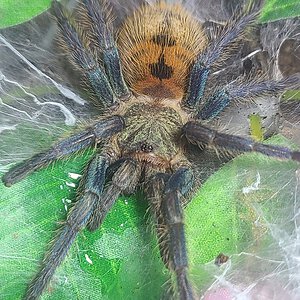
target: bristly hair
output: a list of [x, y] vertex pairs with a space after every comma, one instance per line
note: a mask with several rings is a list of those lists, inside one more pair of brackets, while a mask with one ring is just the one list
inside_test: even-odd
[[[87, 57], [87, 55], [83, 54], [84, 50], [89, 51], [88, 39], [86, 34], [75, 20], [73, 15], [64, 8], [58, 1], [54, 0], [51, 7], [55, 16], [55, 19], [59, 29], [60, 34], [58, 35], [57, 40], [59, 45], [65, 53], [69, 56], [72, 63], [77, 69], [82, 70], [82, 66], [89, 66], [94, 63]], [[91, 52], [90, 55], [92, 57]]]
[[90, 46], [92, 50], [98, 52], [104, 49], [110, 48], [115, 45], [113, 38], [114, 33], [114, 28], [113, 24], [115, 17], [112, 11], [112, 7], [110, 3], [106, 0], [101, 1], [99, 0], [93, 0], [89, 1], [83, 0], [85, 1], [80, 2], [77, 9], [78, 17], [78, 21], [86, 32], [89, 42]]
[[[2, 178], [4, 185], [10, 186], [52, 162], [94, 147], [96, 151], [91, 156], [80, 182], [76, 198], [66, 220], [45, 257], [40, 270], [29, 285], [25, 299], [32, 300], [41, 296], [81, 230], [85, 228], [91, 232], [97, 229], [120, 196], [136, 194], [137, 189], [142, 190], [151, 210], [158, 239], [158, 245], [163, 263], [170, 272], [171, 291], [167, 298], [177, 295], [181, 299], [195, 299], [198, 295], [189, 279], [188, 246], [185, 227], [184, 208], [204, 180], [226, 161], [222, 159], [218, 165], [211, 167], [212, 160], [210, 154], [214, 150], [215, 156], [232, 156], [237, 153], [257, 153], [282, 160], [300, 162], [300, 152], [283, 147], [264, 144], [253, 139], [222, 132], [211, 123], [235, 101], [280, 92], [297, 85], [300, 78], [298, 74], [277, 81], [264, 79], [256, 75], [253, 79], [233, 74], [233, 80], [225, 78], [219, 81], [216, 89], [212, 90], [209, 85], [213, 69], [238, 46], [247, 47], [243, 39], [255, 22], [263, 1], [250, 0], [245, 7], [240, 6], [215, 38], [209, 41], [203, 25], [180, 4], [176, 5], [171, 1], [146, 1], [154, 4], [143, 5], [121, 24], [118, 38], [113, 27], [113, 16], [107, 0], [81, 0], [79, 6], [71, 12], [54, 0], [52, 6], [60, 33], [61, 46], [65, 54], [69, 56], [72, 64], [81, 72], [90, 88], [106, 111], [99, 112], [99, 118], [82, 130], [56, 143], [48, 150], [12, 167]], [[228, 115], [233, 119], [239, 121], [236, 116]], [[191, 144], [198, 145], [200, 149], [192, 147]], [[223, 87], [224, 81], [231, 82]]]

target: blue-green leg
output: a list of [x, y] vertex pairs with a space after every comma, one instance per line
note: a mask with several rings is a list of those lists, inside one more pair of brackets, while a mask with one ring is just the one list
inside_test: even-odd
[[124, 126], [124, 122], [122, 118], [118, 116], [114, 116], [98, 122], [89, 128], [79, 133], [69, 137], [56, 144], [46, 152], [40, 153], [35, 155], [31, 158], [20, 163], [10, 169], [2, 178], [3, 183], [7, 186], [10, 186], [18, 182], [33, 172], [56, 160], [89, 147], [94, 146], [102, 140], [122, 130]]
[[103, 67], [99, 65], [97, 60], [92, 52], [83, 41], [84, 37], [81, 31], [72, 23], [70, 18], [59, 2], [53, 0], [53, 5], [52, 5], [63, 42], [63, 45], [69, 55], [74, 66], [82, 71], [93, 91], [104, 107], [109, 107], [115, 105], [117, 100], [114, 93], [113, 88], [111, 85]]
[[263, 154], [267, 156], [272, 157], [279, 159], [286, 160], [294, 160], [300, 162], [300, 151], [292, 151], [291, 149], [284, 147], [265, 144], [260, 143], [248, 138], [227, 134], [219, 133], [215, 130], [203, 126], [196, 122], [187, 122], [183, 128], [183, 133], [191, 143], [199, 145], [201, 147], [206, 146], [235, 153], [255, 152]]
[[214, 66], [228, 51], [234, 42], [239, 38], [243, 37], [246, 28], [255, 21], [258, 13], [257, 12], [259, 5], [254, 5], [247, 14], [243, 14], [239, 17], [235, 17], [231, 20], [228, 21], [224, 28], [213, 41], [210, 41], [206, 49], [198, 55], [191, 69], [187, 90], [186, 96], [183, 102], [183, 106], [190, 109], [197, 109], [203, 97], [205, 89], [211, 70]]
[[282, 92], [290, 88], [293, 88], [300, 84], [300, 75], [293, 75], [295, 76], [286, 77], [279, 81], [269, 80], [262, 81], [255, 80], [255, 79], [246, 83], [233, 83], [228, 85], [222, 89], [216, 91], [209, 97], [207, 101], [201, 109], [197, 116], [197, 118], [204, 120], [209, 120], [214, 118], [228, 106], [230, 105], [231, 101], [237, 99], [243, 101], [248, 100], [252, 98], [264, 95], [273, 95], [279, 92]]
[[104, 156], [98, 155], [91, 160], [91, 161], [85, 172], [82, 185], [82, 191], [76, 202], [70, 212], [65, 223], [59, 232], [50, 249], [43, 260], [41, 268], [30, 284], [28, 289], [24, 298], [26, 300], [31, 300], [38, 299], [50, 281], [55, 271], [67, 254], [78, 233], [87, 223], [92, 213], [97, 202], [101, 201], [101, 196], [105, 180], [105, 173], [108, 166], [108, 159]]
[[172, 174], [158, 174], [151, 180], [147, 190], [147, 194], [156, 220], [157, 230], [162, 259], [166, 266], [175, 274], [177, 282], [176, 285], [176, 289], [180, 300], [193, 300], [194, 296], [192, 288], [187, 276], [188, 263], [187, 254], [182, 203], [183, 197], [187, 195], [191, 188], [193, 183], [193, 175], [190, 169], [182, 167]]
[[90, 27], [90, 30], [93, 34], [92, 38], [97, 40], [95, 44], [97, 45], [100, 51], [97, 51], [102, 61], [106, 71], [109, 81], [116, 96], [120, 99], [127, 99], [131, 94], [125, 82], [123, 77], [120, 63], [120, 59], [118, 51], [113, 35], [112, 16], [109, 16], [109, 8], [105, 7], [105, 5], [98, 0], [82, 0], [82, 6], [85, 11], [86, 12], [81, 14], [82, 17]]

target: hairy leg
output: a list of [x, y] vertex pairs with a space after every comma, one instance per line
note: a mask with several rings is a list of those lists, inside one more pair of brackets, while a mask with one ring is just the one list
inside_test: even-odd
[[86, 170], [82, 185], [83, 190], [77, 201], [70, 212], [64, 225], [61, 229], [54, 241], [49, 251], [46, 255], [44, 259], [40, 270], [30, 284], [24, 299], [27, 300], [31, 300], [38, 299], [47, 285], [48, 285], [56, 269], [62, 262], [80, 230], [85, 226], [91, 215], [94, 209], [95, 203], [102, 200], [100, 200], [105, 180], [105, 173], [108, 166], [108, 159], [104, 156], [98, 155], [92, 159]]
[[123, 119], [118, 116], [115, 116], [99, 121], [89, 128], [62, 141], [56, 144], [46, 152], [37, 154], [31, 158], [11, 168], [2, 178], [3, 183], [7, 186], [11, 186], [24, 178], [31, 173], [58, 159], [84, 149], [95, 145], [102, 140], [110, 136], [123, 129], [124, 125]]
[[244, 83], [240, 83], [234, 82], [231, 84], [229, 84], [220, 90], [215, 91], [208, 99], [203, 106], [197, 116], [197, 118], [204, 120], [208, 120], [214, 118], [228, 106], [232, 100], [237, 99], [241, 100], [250, 99], [262, 95], [272, 95], [279, 92], [283, 92], [284, 90], [293, 88], [300, 84], [300, 73], [292, 76], [284, 78], [278, 81], [270, 80], [253, 80], [249, 82]]
[[60, 3], [55, 0], [52, 3], [52, 7], [61, 33], [62, 41], [62, 45], [64, 49], [69, 55], [74, 66], [83, 72], [93, 91], [104, 107], [109, 107], [115, 104], [116, 102], [115, 96], [104, 69], [98, 62], [91, 50], [88, 47], [86, 38], [80, 29], [71, 21], [71, 17], [65, 11]]
[[258, 2], [257, 5], [252, 5], [248, 12], [244, 12], [239, 16], [229, 20], [223, 29], [214, 40], [210, 42], [207, 48], [203, 52], [199, 54], [195, 61], [193, 67], [192, 65], [186, 96], [183, 102], [183, 106], [190, 109], [197, 109], [202, 99], [209, 75], [214, 64], [217, 63], [224, 54], [228, 53], [229, 46], [238, 39], [242, 38], [246, 29], [249, 25], [253, 24], [257, 16], [260, 5]]
[[92, 39], [95, 44], [99, 56], [100, 56], [103, 63], [110, 83], [114, 92], [119, 99], [127, 99], [131, 94], [123, 78], [118, 51], [113, 35], [113, 17], [106, 1], [94, 0], [83, 0], [81, 6], [81, 17], [84, 23], [88, 25], [91, 36], [88, 38]]
[[107, 211], [109, 210], [121, 193], [125, 191], [132, 193], [135, 189], [139, 181], [141, 174], [142, 169], [140, 165], [136, 162], [130, 159], [124, 161], [112, 177], [112, 179], [108, 187], [104, 191], [101, 201], [97, 202], [94, 209], [89, 221], [86, 227], [91, 231], [96, 230], [102, 223]]
[[219, 133], [215, 130], [203, 126], [196, 122], [188, 122], [183, 128], [183, 132], [187, 138], [191, 143], [199, 145], [201, 147], [205, 146], [212, 147], [225, 150], [239, 153], [244, 152], [256, 152], [261, 153], [267, 156], [275, 157], [279, 159], [294, 160], [300, 162], [300, 151], [293, 151], [288, 148], [284, 147], [263, 144], [255, 141], [251, 139], [227, 134]]
[[110, 160], [103, 155], [98, 155], [92, 159], [87, 169], [83, 178], [82, 189], [79, 199], [71, 210], [66, 222], [60, 231], [48, 253], [44, 259], [42, 267], [30, 285], [24, 300], [32, 300], [37, 299], [48, 284], [57, 268], [62, 262], [80, 230], [84, 228], [87, 224], [98, 224], [95, 228], [100, 226], [112, 206], [120, 194], [125, 190], [135, 188], [139, 180], [141, 168], [137, 163], [131, 160], [126, 160], [113, 175], [112, 182], [103, 190], [106, 178], [105, 174]]
[[278, 81], [271, 80], [261, 81], [254, 80], [243, 84], [244, 83], [239, 84], [235, 83], [227, 85], [223, 89], [215, 91], [208, 99], [205, 103], [196, 117], [203, 120], [209, 120], [214, 118], [228, 106], [232, 100], [241, 100], [250, 99], [262, 95], [272, 95], [290, 88], [296, 87], [300, 82], [300, 75], [294, 75], [296, 76], [291, 76]]
[[[177, 282], [177, 288], [180, 300], [190, 300], [194, 299], [192, 288], [187, 277], [187, 271], [188, 265], [186, 243], [185, 239], [183, 215], [182, 202], [182, 198], [187, 194], [191, 187], [193, 179], [193, 175], [191, 170], [187, 168], [180, 168], [166, 180], [162, 177], [156, 177], [150, 186], [149, 194], [152, 201], [156, 202], [154, 206], [156, 211], [155, 215], [158, 220], [158, 225], [163, 226], [162, 231], [158, 230], [160, 242], [163, 243], [161, 247], [161, 252], [163, 256], [163, 260], [167, 267], [174, 272]], [[155, 189], [163, 189], [162, 193]], [[157, 198], [162, 197], [161, 200]]]

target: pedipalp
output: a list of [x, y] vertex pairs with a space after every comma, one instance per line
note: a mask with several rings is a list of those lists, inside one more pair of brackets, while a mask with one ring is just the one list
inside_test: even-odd
[[38, 299], [47, 285], [48, 285], [56, 269], [60, 265], [78, 234], [86, 225], [89, 230], [95, 230], [100, 226], [110, 209], [121, 193], [128, 189], [135, 189], [139, 181], [141, 170], [141, 166], [132, 160], [125, 160], [120, 166], [113, 176], [112, 180], [104, 190], [106, 179], [106, 171], [110, 163], [110, 158], [104, 154], [98, 154], [92, 159], [87, 168], [81, 182], [82, 191], [78, 195], [78, 199], [75, 203], [68, 216], [66, 221], [54, 241], [49, 251], [43, 260], [42, 267], [30, 284], [24, 299], [29, 300]]

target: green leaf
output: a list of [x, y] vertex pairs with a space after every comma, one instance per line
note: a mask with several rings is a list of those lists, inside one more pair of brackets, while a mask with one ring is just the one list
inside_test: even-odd
[[[275, 242], [267, 228], [267, 224], [263, 220], [279, 227], [284, 223], [286, 227], [290, 226], [287, 218], [292, 221], [293, 215], [287, 215], [287, 210], [283, 213], [283, 202], [285, 208], [291, 208], [290, 214], [293, 214], [294, 196], [293, 191], [297, 183], [295, 176], [298, 164], [292, 161], [281, 161], [258, 154], [244, 154], [231, 161], [210, 177], [199, 190], [185, 210], [186, 230], [190, 264], [190, 271], [196, 287], [198, 287], [199, 293], [203, 292], [203, 288], [213, 281], [218, 271], [216, 266], [208, 271], [203, 265], [214, 260], [221, 252], [229, 256], [247, 251], [251, 253], [262, 253]], [[281, 136], [274, 136], [268, 140], [268, 143], [289, 146], [293, 145]], [[282, 232], [290, 229], [283, 227]], [[257, 220], [262, 220], [258, 227]], [[271, 251], [276, 256], [276, 249]], [[261, 275], [257, 269], [257, 276]], [[243, 269], [242, 264], [238, 268]]]
[[[57, 271], [43, 299], [59, 300], [70, 299], [92, 299], [97, 295], [98, 299], [158, 299], [163, 291], [162, 285], [169, 279], [169, 274], [160, 259], [156, 239], [146, 222], [147, 203], [142, 199], [134, 197], [121, 197], [107, 217], [102, 227], [95, 234], [85, 230], [81, 233], [72, 247], [69, 255]], [[280, 162], [257, 155], [247, 155], [239, 158], [226, 165], [206, 182], [185, 210], [186, 229], [192, 277], [199, 290], [211, 280], [211, 274], [207, 274], [201, 266], [216, 257], [220, 252], [230, 255], [242, 251], [251, 245], [255, 236], [252, 227], [253, 219], [252, 212], [246, 204], [250, 201], [262, 201], [270, 197], [283, 181], [289, 181], [296, 169], [294, 162]], [[0, 206], [0, 293], [7, 300], [21, 299], [26, 287], [33, 275], [37, 272], [39, 264], [50, 243], [59, 227], [58, 222], [65, 220], [67, 212], [70, 208], [70, 200], [74, 201], [78, 179], [74, 180], [72, 174], [82, 173], [83, 167], [90, 157], [91, 153], [86, 153], [66, 161], [60, 161], [49, 167], [33, 174], [9, 189], [0, 184], [1, 201]], [[258, 171], [264, 179], [261, 184], [270, 187], [258, 191], [247, 198], [241, 192], [243, 186], [251, 185]], [[273, 215], [277, 214], [283, 198], [287, 202], [286, 191], [267, 206]], [[284, 174], [276, 180], [272, 174]], [[269, 182], [271, 173], [273, 188]], [[261, 240], [261, 247], [266, 239]]]
[[[145, 221], [147, 204], [140, 199], [124, 197], [118, 201], [106, 219], [101, 229], [94, 233], [84, 231], [80, 234], [72, 248], [68, 257], [56, 273], [52, 283], [43, 299], [95, 299], [158, 299], [162, 290], [161, 286], [167, 281], [169, 274], [160, 260], [155, 238], [151, 233]], [[295, 163], [260, 160], [255, 156], [244, 156], [233, 161], [212, 176], [199, 191], [185, 211], [187, 230], [187, 240], [189, 249], [192, 275], [200, 290], [212, 276], [201, 269], [202, 264], [212, 260], [221, 252], [228, 254], [237, 253], [249, 245], [255, 236], [252, 226], [251, 211], [246, 203], [268, 199], [281, 182], [289, 179], [295, 170]], [[59, 226], [57, 222], [64, 220], [70, 207], [69, 200], [74, 201], [77, 181], [70, 178], [69, 173], [82, 173], [83, 165], [89, 160], [89, 154], [63, 162], [58, 162], [44, 170], [37, 172], [11, 188], [7, 188], [0, 184], [0, 294], [4, 299], [11, 300], [21, 299], [28, 283], [37, 270], [44, 253]], [[51, 1], [18, 1], [14, 0], [6, 1], [0, 0], [0, 28], [25, 22], [49, 8]], [[270, 0], [265, 6], [262, 16], [262, 21], [267, 21], [300, 15], [299, 1], [290, 1]], [[262, 183], [269, 188], [246, 197], [240, 193], [242, 187], [251, 184], [256, 178], [257, 171], [265, 173], [268, 180]], [[266, 212], [271, 216], [276, 215], [283, 200], [287, 198], [287, 191], [281, 188], [282, 195], [266, 206]], [[285, 174], [274, 180], [273, 174]], [[245, 170], [249, 170], [243, 178], [239, 175]]]
[[29, 20], [47, 10], [50, 6], [52, 0], [0, 0], [0, 28], [3, 28], [22, 23]]
[[[42, 299], [94, 299], [95, 295], [100, 299], [141, 299], [149, 295], [148, 299], [158, 299], [161, 292], [157, 287], [162, 285], [167, 278], [162, 271], [164, 267], [159, 257], [158, 250], [151, 232], [147, 227], [144, 217], [146, 212], [146, 202], [132, 197], [121, 197], [109, 214], [100, 230], [94, 233], [83, 231], [77, 239], [70, 252], [68, 257], [56, 273], [53, 279], [52, 285]], [[82, 171], [83, 166], [89, 158], [91, 154], [85, 154], [65, 162], [57, 162], [52, 166], [33, 174], [11, 188], [6, 188], [1, 183], [0, 222], [0, 294], [8, 300], [21, 299], [30, 280], [37, 271], [40, 262], [50, 243], [59, 227], [58, 222], [65, 220], [67, 212], [70, 208], [70, 200], [74, 201], [76, 188], [78, 181], [71, 178], [69, 172], [76, 174]]]
[[283, 94], [283, 98], [282, 100], [287, 102], [288, 101], [300, 101], [300, 90], [291, 90], [289, 91], [288, 91]]
[[275, 21], [277, 20], [295, 17], [300, 15], [300, 4], [299, 0], [268, 0], [265, 4], [261, 14], [260, 21], [263, 22]]

